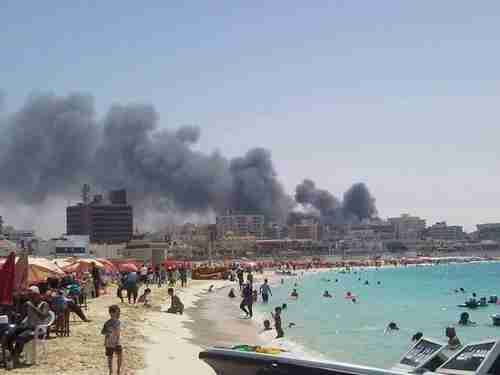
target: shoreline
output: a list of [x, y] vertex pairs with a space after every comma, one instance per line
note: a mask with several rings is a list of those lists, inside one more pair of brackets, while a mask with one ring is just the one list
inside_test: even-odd
[[[198, 359], [199, 352], [211, 346], [218, 345], [233, 345], [242, 344], [263, 345], [268, 342], [259, 333], [261, 322], [256, 319], [242, 319], [239, 307], [241, 298], [228, 299], [227, 294], [230, 287], [239, 288], [236, 283], [225, 280], [190, 280], [187, 288], [183, 289], [179, 288], [176, 292], [184, 303], [185, 310], [183, 315], [176, 315], [165, 313], [167, 303], [149, 312], [146, 317], [147, 324], [143, 325], [142, 334], [146, 339], [143, 347], [145, 367], [135, 373], [139, 375], [156, 375], [172, 369], [180, 369], [194, 375], [216, 375], [210, 366]], [[264, 278], [272, 279], [274, 272], [267, 271], [263, 275], [254, 275], [254, 280], [260, 284]], [[153, 289], [153, 301], [157, 300], [161, 293]], [[207, 288], [214, 284], [214, 291], [209, 293]], [[164, 296], [163, 302], [166, 302], [166, 288], [162, 288]]]

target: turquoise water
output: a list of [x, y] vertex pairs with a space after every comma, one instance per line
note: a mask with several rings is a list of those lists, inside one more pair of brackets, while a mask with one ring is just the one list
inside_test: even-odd
[[[458, 337], [464, 342], [500, 336], [500, 327], [492, 327], [490, 314], [500, 313], [500, 304], [471, 310], [456, 307], [474, 292], [479, 296], [500, 295], [500, 263], [472, 263], [417, 267], [406, 267], [357, 270], [356, 274], [342, 274], [337, 271], [307, 274], [302, 278], [285, 278], [285, 285], [273, 287], [273, 296], [268, 307], [257, 306], [258, 311], [267, 314], [273, 307], [285, 302], [289, 305], [283, 315], [284, 327], [289, 322], [295, 322], [297, 327], [285, 330], [286, 338], [312, 352], [318, 353], [329, 359], [383, 367], [389, 367], [395, 364], [410, 344], [411, 336], [419, 330], [426, 336], [445, 341], [444, 332], [446, 326], [455, 325], [461, 312], [468, 311], [477, 325], [473, 327], [456, 327]], [[389, 321], [395, 321], [400, 327], [400, 332], [385, 335], [384, 331]], [[348, 290], [357, 295], [358, 303], [354, 304], [343, 297]], [[299, 300], [292, 300], [287, 297], [296, 283], [299, 295]], [[332, 299], [322, 298], [325, 289], [336, 296]], [[466, 290], [466, 294], [453, 292], [461, 286]], [[363, 285], [367, 279], [371, 285]]]

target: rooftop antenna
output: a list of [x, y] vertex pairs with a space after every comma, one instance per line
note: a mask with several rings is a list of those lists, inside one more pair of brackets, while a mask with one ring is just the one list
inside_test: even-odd
[[86, 205], [88, 205], [90, 202], [90, 185], [88, 184], [84, 184], [82, 188], [82, 202]]

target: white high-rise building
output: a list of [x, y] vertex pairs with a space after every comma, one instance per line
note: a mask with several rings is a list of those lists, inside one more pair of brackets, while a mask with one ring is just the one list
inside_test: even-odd
[[395, 234], [396, 239], [401, 240], [415, 240], [419, 239], [422, 233], [426, 227], [426, 223], [425, 219], [421, 219], [420, 217], [412, 216], [408, 214], [402, 214], [400, 217], [388, 218], [388, 221], [394, 226]]

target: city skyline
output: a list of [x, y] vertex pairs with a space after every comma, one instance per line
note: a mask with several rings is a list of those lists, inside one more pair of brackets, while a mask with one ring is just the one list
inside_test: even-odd
[[[310, 178], [339, 198], [355, 182], [365, 182], [375, 198], [380, 217], [393, 217], [405, 212], [425, 218], [428, 225], [445, 220], [451, 225], [463, 225], [467, 231], [475, 230], [476, 223], [499, 222], [498, 189], [500, 178], [495, 172], [500, 165], [497, 141], [500, 131], [494, 122], [498, 118], [499, 76], [497, 69], [499, 56], [494, 47], [498, 39], [498, 4], [478, 6], [447, 1], [440, 2], [356, 4], [343, 1], [322, 2], [307, 6], [280, 2], [237, 5], [226, 2], [169, 8], [162, 2], [153, 2], [146, 8], [138, 4], [119, 4], [112, 1], [92, 7], [56, 2], [51, 7], [31, 3], [27, 11], [20, 2], [7, 1], [0, 16], [5, 32], [0, 34], [3, 53], [0, 72], [0, 91], [4, 91], [3, 113], [17, 111], [31, 91], [50, 91], [62, 96], [75, 91], [93, 94], [97, 113], [100, 119], [112, 103], [145, 103], [155, 105], [165, 127], [174, 128], [187, 123], [201, 126], [201, 139], [196, 148], [206, 153], [218, 148], [228, 157], [236, 157], [255, 146], [271, 149], [275, 167], [287, 193], [291, 194], [303, 178]], [[59, 219], [64, 228], [64, 211]]]

